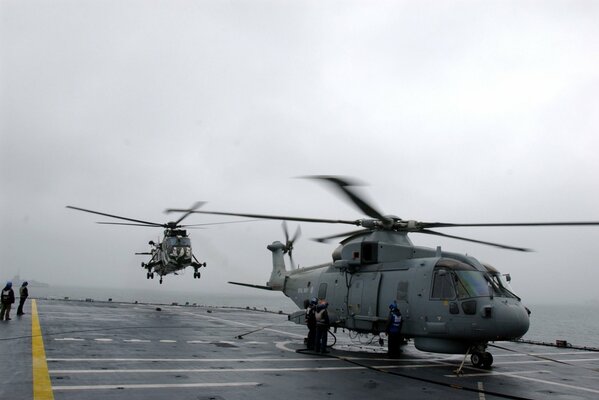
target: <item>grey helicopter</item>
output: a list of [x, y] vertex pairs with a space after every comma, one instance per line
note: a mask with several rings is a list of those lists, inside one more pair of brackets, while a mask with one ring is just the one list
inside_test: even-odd
[[[501, 274], [497, 269], [468, 255], [413, 245], [408, 233], [419, 233], [451, 238], [523, 252], [532, 250], [441, 233], [430, 228], [528, 226], [558, 226], [599, 225], [599, 222], [484, 223], [467, 223], [419, 222], [381, 213], [355, 190], [357, 183], [351, 179], [334, 176], [310, 176], [330, 185], [370, 218], [343, 220], [195, 210], [171, 209], [166, 212], [200, 213], [305, 222], [356, 225], [361, 229], [315, 239], [320, 242], [344, 238], [332, 254], [332, 260], [320, 265], [299, 268], [286, 268], [284, 255], [288, 254], [291, 260], [294, 241], [299, 237], [299, 229], [291, 239], [284, 224], [286, 242], [275, 241], [266, 247], [272, 252], [273, 266], [269, 281], [264, 285], [235, 282], [228, 283], [266, 290], [281, 291], [300, 308], [305, 308], [310, 298], [327, 299], [331, 327], [376, 335], [384, 332], [391, 303], [397, 304], [403, 316], [402, 336], [406, 339], [413, 339], [416, 349], [427, 352], [469, 355], [473, 366], [490, 368], [494, 356], [487, 350], [489, 342], [513, 340], [521, 337], [529, 330], [529, 311], [510, 287], [510, 276]], [[290, 320], [300, 324], [304, 323], [305, 310], [300, 310], [288, 316]]]
[[187, 230], [182, 228], [192, 229], [203, 226], [219, 224], [224, 223], [211, 223], [187, 225], [181, 225], [181, 222], [190, 215], [192, 210], [195, 210], [205, 203], [197, 202], [190, 208], [190, 212], [183, 215], [175, 221], [164, 223], [159, 223], [129, 218], [81, 208], [72, 206], [66, 206], [67, 208], [121, 220], [130, 221], [130, 223], [106, 222], [96, 222], [99, 224], [122, 225], [160, 228], [164, 228], [163, 237], [161, 242], [148, 241], [151, 248], [149, 252], [139, 252], [134, 254], [139, 255], [150, 255], [149, 261], [141, 263], [141, 267], [147, 270], [146, 275], [147, 279], [153, 279], [156, 273], [159, 278], [159, 283], [163, 284], [163, 277], [171, 273], [177, 275], [179, 271], [183, 270], [188, 267], [192, 267], [194, 270], [193, 278], [198, 280], [201, 276], [199, 269], [206, 266], [205, 262], [201, 263], [192, 252], [191, 240], [188, 235]]

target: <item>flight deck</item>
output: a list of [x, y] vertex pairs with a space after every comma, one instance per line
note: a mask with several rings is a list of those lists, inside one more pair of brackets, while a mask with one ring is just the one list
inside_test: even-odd
[[451, 399], [599, 399], [599, 353], [595, 352], [511, 342], [494, 342], [489, 350], [496, 359], [491, 369], [476, 369], [466, 360], [461, 375], [454, 373], [465, 357], [421, 352], [408, 343], [399, 359], [389, 359], [378, 342], [350, 336], [340, 330], [328, 342], [337, 341], [329, 354], [319, 355], [304, 351], [305, 327], [288, 321], [286, 314], [253, 309], [37, 299], [26, 303], [26, 315], [0, 322], [0, 399], [58, 399], [164, 399], [199, 400], [218, 399], [354, 399], [359, 398], [398, 399], [444, 398]]

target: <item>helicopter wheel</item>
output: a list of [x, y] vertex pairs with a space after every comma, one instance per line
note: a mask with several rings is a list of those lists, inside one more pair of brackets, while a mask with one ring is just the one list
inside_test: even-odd
[[201, 275], [200, 272], [194, 272], [194, 279], [200, 279]]
[[476, 352], [471, 355], [471, 362], [475, 367], [480, 368], [483, 366], [483, 357], [481, 353], [477, 352]]
[[482, 353], [476, 352], [471, 355], [471, 361], [474, 366], [478, 368], [488, 368], [492, 365], [493, 361], [493, 357], [491, 353], [487, 352]]
[[163, 281], [162, 278], [162, 277], [161, 275], [159, 282], [161, 285]]
[[493, 357], [491, 353], [487, 352], [486, 352], [482, 354], [482, 364], [484, 368], [490, 368], [493, 362]]

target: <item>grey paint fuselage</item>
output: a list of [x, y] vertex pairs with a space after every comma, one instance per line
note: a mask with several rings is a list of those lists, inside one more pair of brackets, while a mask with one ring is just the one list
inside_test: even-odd
[[[275, 268], [268, 284], [276, 290], [281, 290], [302, 309], [306, 300], [315, 297], [328, 300], [329, 314], [333, 326], [363, 332], [379, 333], [384, 331], [389, 311], [389, 304], [396, 302], [403, 316], [402, 336], [415, 339], [416, 347], [428, 351], [452, 353], [464, 353], [471, 346], [497, 340], [507, 340], [517, 338], [525, 334], [529, 326], [528, 312], [516, 295], [504, 296], [491, 290], [483, 296], [454, 296], [450, 298], [432, 298], [433, 275], [441, 260], [464, 264], [486, 276], [489, 270], [474, 258], [460, 254], [413, 246], [405, 234], [384, 232], [378, 235], [374, 234], [342, 244], [333, 254], [334, 262], [290, 271], [282, 271], [283, 255], [277, 248], [276, 242], [269, 246], [273, 254], [274, 263], [279, 269], [275, 274]], [[361, 254], [363, 241], [375, 246], [376, 259], [366, 264]], [[475, 301], [475, 312], [466, 313], [461, 303]], [[299, 312], [290, 318], [302, 323], [302, 316]]]

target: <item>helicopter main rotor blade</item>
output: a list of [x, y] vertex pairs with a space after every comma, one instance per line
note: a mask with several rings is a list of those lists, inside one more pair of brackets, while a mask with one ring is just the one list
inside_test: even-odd
[[325, 243], [332, 239], [343, 237], [348, 237], [364, 233], [368, 233], [372, 232], [372, 229], [360, 229], [362, 230], [357, 230], [353, 231], [330, 235], [325, 237], [315, 238], [311, 239], [311, 240], [322, 243]]
[[130, 223], [102, 222], [95, 222], [98, 224], [117, 225], [135, 226], [150, 227], [161, 227], [164, 225], [152, 224], [138, 224]]
[[207, 226], [216, 225], [233, 224], [238, 223], [243, 223], [259, 221], [261, 221], [257, 219], [252, 219], [254, 220], [233, 221], [223, 222], [207, 223], [193, 224], [184, 225], [180, 225], [180, 227], [186, 228], [193, 227]]
[[175, 225], [179, 225], [180, 222], [187, 217], [194, 211], [198, 208], [205, 204], [207, 202], [199, 201], [195, 203], [194, 203], [191, 208], [189, 208], [176, 222], [175, 220]]
[[352, 181], [345, 177], [322, 175], [317, 175], [313, 176], [306, 176], [302, 178], [322, 180], [329, 182], [337, 189], [347, 196], [349, 200], [368, 216], [384, 221], [389, 221], [389, 218], [385, 216], [350, 188], [355, 186], [359, 186], [358, 182]]
[[164, 224], [152, 222], [141, 220], [124, 217], [100, 212], [81, 208], [72, 206], [66, 206], [66, 208], [72, 209], [76, 210], [90, 213], [104, 216], [123, 220], [140, 223], [142, 224], [146, 224], [150, 226], [164, 226]]
[[[305, 222], [326, 223], [347, 224], [360, 226], [362, 220], [336, 220], [332, 219], [310, 218], [298, 217], [284, 216], [266, 215], [260, 214], [238, 213], [225, 212], [211, 211], [194, 211], [191, 213], [203, 214], [220, 215], [235, 216], [251, 218], [282, 220]], [[167, 209], [166, 211], [167, 213], [174, 212], [187, 212], [187, 210], [181, 209]]]
[[418, 224], [423, 228], [434, 228], [457, 227], [504, 227], [527, 226], [595, 226], [599, 225], [599, 221], [585, 221], [579, 222], [573, 221], [575, 222], [550, 222], [528, 223], [468, 223], [464, 224], [444, 223], [437, 222], [431, 223], [424, 222]]
[[496, 243], [477, 240], [458, 236], [450, 235], [426, 229], [422, 229], [416, 233], [421, 233], [434, 235], [451, 238], [466, 241], [482, 244], [488, 245], [505, 249], [520, 251], [525, 252], [530, 252], [534, 250], [530, 249], [504, 245]]

